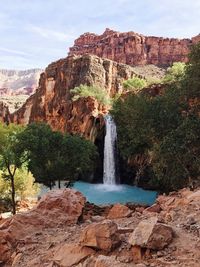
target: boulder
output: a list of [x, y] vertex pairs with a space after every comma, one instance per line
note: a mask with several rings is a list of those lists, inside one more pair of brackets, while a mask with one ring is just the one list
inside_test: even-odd
[[61, 267], [69, 267], [74, 266], [74, 265], [79, 263], [87, 258], [93, 254], [94, 254], [94, 250], [90, 248], [81, 246], [76, 244], [65, 244], [65, 245], [59, 248], [54, 254], [53, 261]]
[[94, 223], [86, 227], [83, 231], [80, 238], [80, 244], [84, 246], [91, 247], [97, 249], [106, 251], [110, 251], [119, 244], [119, 237], [117, 233], [117, 225], [113, 222], [109, 220], [105, 220], [105, 221], [98, 223]]
[[53, 224], [50, 222], [62, 224], [68, 223], [66, 224], [72, 224], [77, 223], [78, 220], [82, 213], [82, 211], [86, 201], [86, 198], [79, 192], [73, 189], [65, 189], [61, 190], [54, 190], [48, 193], [44, 196], [42, 198], [38, 204], [35, 209], [38, 213], [44, 216], [48, 216], [50, 221], [45, 223], [47, 226]]
[[159, 213], [161, 210], [161, 208], [159, 204], [153, 204], [153, 205], [145, 209], [144, 212], [154, 212]]
[[[78, 220], [82, 213], [83, 208], [86, 200], [84, 196], [79, 192], [75, 190], [69, 189], [65, 189], [63, 190], [53, 190], [48, 193], [43, 197], [35, 208], [29, 211], [24, 213], [18, 214], [10, 218], [5, 220], [0, 226], [0, 238], [1, 242], [0, 247], [0, 261], [4, 262], [8, 260], [10, 256], [11, 251], [15, 249], [16, 245], [19, 240], [24, 240], [25, 243], [27, 239], [31, 239], [31, 235], [46, 228], [51, 228], [58, 227], [62, 225], [71, 224], [75, 224]], [[9, 247], [9, 253], [7, 252]]]
[[162, 249], [168, 245], [172, 240], [173, 234], [172, 228], [166, 224], [158, 223], [158, 219], [155, 217], [151, 217], [151, 218], [141, 221], [135, 229], [133, 233], [131, 235], [129, 239], [129, 243], [133, 246], [138, 246], [151, 249], [158, 250]]
[[127, 206], [120, 204], [115, 204], [110, 210], [107, 217], [109, 219], [114, 219], [123, 218], [130, 217], [132, 213], [132, 212]]

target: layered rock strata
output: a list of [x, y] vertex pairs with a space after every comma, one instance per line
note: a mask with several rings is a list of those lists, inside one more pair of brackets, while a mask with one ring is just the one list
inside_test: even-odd
[[118, 62], [130, 65], [144, 65], [148, 64], [163, 65], [170, 65], [171, 63], [180, 61], [183, 62], [187, 62], [189, 50], [191, 45], [196, 43], [200, 41], [200, 34], [190, 39], [164, 38], [162, 37], [146, 36], [133, 32], [133, 31], [122, 33], [108, 29], [107, 28], [103, 34], [99, 35], [92, 33], [86, 33], [82, 35], [74, 41], [74, 46], [70, 48], [69, 55], [82, 55], [86, 53], [96, 55], [103, 58], [107, 58]]
[[36, 121], [42, 121], [46, 122], [55, 130], [66, 132], [79, 134], [94, 142], [103, 125], [103, 115], [107, 112], [105, 107], [97, 102], [97, 100], [91, 97], [81, 98], [75, 101], [72, 100], [72, 95], [70, 92], [71, 89], [81, 84], [98, 86], [105, 89], [110, 96], [122, 91], [122, 82], [126, 79], [130, 78], [136, 75], [132, 67], [123, 64], [119, 64], [110, 60], [98, 58], [97, 56], [87, 55], [82, 56], [70, 56], [53, 63], [49, 65], [41, 75], [38, 89], [35, 94], [31, 96], [21, 108], [13, 114], [12, 119], [13, 122], [23, 124], [27, 124]]

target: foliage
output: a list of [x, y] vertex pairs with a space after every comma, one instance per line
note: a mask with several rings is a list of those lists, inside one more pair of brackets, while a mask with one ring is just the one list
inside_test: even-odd
[[[26, 199], [28, 197], [33, 197], [38, 194], [39, 189], [39, 185], [34, 183], [35, 181], [32, 174], [29, 172], [28, 172], [26, 168], [19, 168], [21, 169], [17, 169], [15, 176], [15, 187], [16, 197], [21, 199], [22, 200]], [[2, 172], [0, 172], [0, 192], [1, 198], [10, 198], [10, 183], [9, 181], [4, 179], [4, 173]]]
[[99, 101], [98, 102], [104, 105], [110, 105], [110, 99], [105, 89], [95, 86], [90, 86], [80, 84], [82, 85], [79, 86], [74, 88], [69, 91], [75, 96], [73, 96], [73, 100], [75, 101], [81, 97], [86, 97], [90, 96], [95, 98]]
[[185, 72], [185, 67], [186, 67], [185, 63], [179, 62], [174, 62], [172, 66], [168, 68], [165, 76], [163, 79], [164, 84], [165, 83], [174, 82], [179, 82], [184, 78]]
[[136, 177], [141, 166], [138, 162], [134, 163], [134, 159], [140, 157], [147, 158], [145, 169], [151, 169], [150, 175], [151, 183], [161, 190], [167, 192], [184, 186], [191, 185], [199, 181], [200, 173], [200, 142], [199, 138], [200, 126], [199, 111], [200, 103], [199, 99], [200, 95], [200, 43], [191, 49], [190, 61], [186, 66], [182, 63], [174, 63], [172, 67], [168, 70], [165, 80], [168, 84], [164, 95], [153, 97], [147, 96], [143, 94], [130, 94], [124, 98], [118, 99], [113, 106], [113, 114], [116, 121], [118, 132], [118, 139], [120, 152], [125, 160], [132, 163], [132, 167], [136, 169]]
[[123, 82], [123, 86], [126, 91], [132, 91], [137, 92], [141, 89], [145, 87], [147, 84], [146, 80], [142, 79], [138, 77], [134, 77], [134, 78], [129, 79]]
[[178, 189], [180, 185], [187, 184], [191, 186], [193, 181], [199, 179], [200, 175], [200, 137], [198, 133], [200, 132], [200, 119], [196, 117], [187, 117], [179, 127], [163, 138], [162, 142], [154, 148], [154, 152], [153, 167], [158, 185], [164, 187], [168, 191], [173, 188], [174, 189]]
[[191, 98], [200, 97], [200, 43], [199, 43], [194, 46], [192, 46], [190, 55], [189, 56], [189, 62], [186, 66], [186, 71], [184, 83], [184, 88], [183, 88], [185, 92], [183, 92], [187, 95], [188, 99]]
[[19, 146], [19, 141], [17, 137], [19, 133], [23, 131], [23, 127], [16, 125], [11, 124], [7, 126], [7, 125], [0, 124], [0, 168], [3, 172], [2, 177], [10, 182], [11, 189], [11, 193], [13, 210], [13, 214], [17, 213], [16, 212], [15, 205], [15, 177], [17, 169], [19, 168], [25, 163], [26, 159], [24, 152], [24, 151], [20, 150], [18, 144]]
[[29, 170], [32, 172], [36, 180], [36, 182], [41, 183], [51, 188], [55, 183], [57, 181], [66, 180], [73, 181], [82, 175], [92, 172], [94, 166], [94, 162], [96, 154], [96, 148], [91, 142], [84, 139], [78, 136], [73, 136], [52, 131], [50, 127], [46, 124], [42, 123], [35, 123], [28, 125], [24, 132], [20, 134], [19, 138], [21, 147], [27, 151], [28, 165]]
[[150, 86], [156, 84], [161, 84], [162, 82], [163, 81], [159, 78], [153, 77], [148, 77], [147, 80], [147, 86]]

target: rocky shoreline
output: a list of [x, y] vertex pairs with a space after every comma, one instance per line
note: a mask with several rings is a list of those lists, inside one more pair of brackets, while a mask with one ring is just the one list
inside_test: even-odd
[[168, 196], [162, 195], [158, 196], [155, 204], [149, 207], [116, 204], [112, 206], [99, 207], [92, 204], [87, 203], [85, 197], [80, 193], [71, 189], [65, 189], [63, 190], [53, 190], [43, 197], [35, 207], [29, 211], [19, 213], [11, 218], [0, 220], [0, 266], [11, 267], [32, 267], [30, 266], [65, 267], [75, 266], [82, 267], [105, 267], [109, 266], [124, 267], [135, 266], [139, 267], [152, 266], [158, 266], [163, 267], [168, 266], [199, 267], [200, 249], [200, 190], [192, 191], [188, 189], [183, 189], [178, 192], [173, 192]]

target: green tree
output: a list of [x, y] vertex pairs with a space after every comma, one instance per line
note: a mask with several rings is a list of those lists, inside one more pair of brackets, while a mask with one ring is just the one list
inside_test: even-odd
[[187, 96], [188, 100], [191, 98], [199, 98], [200, 96], [200, 43], [197, 44], [191, 47], [191, 51], [189, 55], [189, 61], [187, 65], [186, 66], [186, 72], [183, 87], [183, 93]]
[[60, 180], [66, 180], [73, 181], [77, 179], [79, 175], [91, 172], [93, 167], [96, 154], [96, 149], [94, 145], [89, 141], [77, 136], [72, 136], [68, 134], [63, 134], [59, 132], [53, 131], [51, 129], [47, 124], [41, 123], [35, 123], [28, 125], [24, 132], [20, 134], [20, 145], [27, 151], [28, 163], [28, 167], [38, 183], [42, 183], [47, 186], [51, 189], [54, 184], [55, 186], [55, 181], [59, 181], [59, 188], [60, 186]]
[[7, 126], [7, 125], [0, 124], [0, 168], [3, 172], [2, 177], [10, 182], [11, 190], [11, 194], [13, 213], [14, 214], [16, 213], [15, 196], [15, 177], [17, 169], [19, 168], [25, 163], [26, 159], [24, 152], [24, 151], [20, 150], [18, 145], [19, 141], [17, 137], [19, 133], [23, 131], [23, 127], [11, 124]]
[[146, 86], [147, 86], [147, 84], [146, 80], [136, 77], [129, 79], [123, 82], [123, 86], [126, 91], [132, 91], [137, 92]]
[[186, 66], [185, 63], [179, 62], [174, 62], [172, 66], [167, 69], [165, 77], [164, 76], [163, 81], [164, 83], [179, 82], [184, 78]]
[[[136, 94], [131, 94], [116, 101], [113, 107], [113, 114], [117, 124], [119, 148], [122, 155], [129, 162], [135, 162], [131, 159], [140, 155], [139, 159], [148, 158], [146, 166], [143, 166], [151, 169], [150, 175], [151, 181], [154, 185], [158, 185], [159, 189], [166, 191], [174, 190], [186, 185], [194, 183], [199, 180], [200, 152], [200, 144], [199, 139], [200, 121], [199, 117], [200, 111], [200, 43], [192, 48], [188, 64], [178, 63], [174, 63], [172, 67], [168, 69], [165, 81], [169, 84], [165, 85], [165, 94], [154, 97], [140, 92]], [[136, 176], [140, 168], [139, 161], [136, 164], [138, 169]]]
[[[32, 174], [30, 172], [26, 171], [28, 170], [24, 167], [21, 168], [16, 170], [15, 179], [15, 189], [16, 197], [20, 198], [22, 200], [26, 199], [28, 197], [33, 197], [38, 193], [39, 189], [39, 185], [35, 183], [34, 184], [35, 180]], [[1, 199], [9, 199], [10, 197], [10, 193], [11, 189], [10, 182], [9, 180], [5, 180], [4, 177], [5, 173], [1, 171], [0, 174], [0, 193]]]
[[160, 189], [161, 187], [165, 191], [176, 190], [183, 185], [188, 185], [192, 186], [193, 182], [198, 180], [200, 176], [200, 134], [200, 119], [196, 117], [190, 116], [185, 119], [181, 125], [164, 137], [162, 141], [159, 145], [155, 145], [153, 153], [153, 168], [155, 175], [155, 182], [157, 182]]
[[81, 97], [86, 97], [90, 96], [96, 98], [98, 102], [103, 104], [104, 105], [110, 105], [110, 99], [108, 94], [105, 89], [101, 88], [97, 86], [92, 86], [82, 85], [82, 84], [79, 86], [74, 88], [69, 91], [75, 96], [73, 96], [73, 100], [75, 101]]

